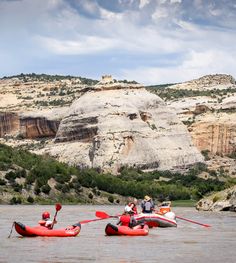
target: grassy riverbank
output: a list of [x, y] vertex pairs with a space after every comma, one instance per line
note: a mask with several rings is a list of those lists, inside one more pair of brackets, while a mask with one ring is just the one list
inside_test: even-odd
[[176, 201], [172, 201], [172, 207], [195, 207], [195, 206], [197, 202], [196, 200], [174, 200]]

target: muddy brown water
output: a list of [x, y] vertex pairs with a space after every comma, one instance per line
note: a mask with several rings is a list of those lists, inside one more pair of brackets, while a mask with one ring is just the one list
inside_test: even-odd
[[[51, 238], [40, 237], [28, 238], [22, 238], [13, 230], [11, 238], [7, 238], [13, 221], [18, 221], [28, 225], [33, 226], [40, 219], [41, 213], [45, 210], [49, 210], [53, 216], [56, 209], [52, 206], [1, 206], [0, 207], [0, 263], [22, 263], [29, 262], [46, 263], [50, 262], [54, 263], [95, 262], [157, 262], [192, 263], [196, 262], [211, 263], [227, 263], [236, 262], [236, 213], [232, 212], [221, 212], [217, 213], [207, 212], [199, 212], [192, 208], [174, 208], [174, 211], [177, 215], [203, 223], [212, 224], [212, 228], [207, 228], [180, 220], [178, 220], [178, 228], [151, 228], [148, 236], [140, 237], [111, 237], [105, 236], [104, 230], [107, 223], [110, 222], [116, 223], [116, 219], [110, 219], [89, 223], [83, 225], [79, 236], [72, 238], [59, 238], [55, 237]], [[95, 211], [105, 211], [112, 215], [120, 213], [124, 207], [120, 206], [94, 206], [64, 205], [58, 213], [58, 223], [56, 227], [63, 227], [85, 219], [91, 219], [95, 218]]]

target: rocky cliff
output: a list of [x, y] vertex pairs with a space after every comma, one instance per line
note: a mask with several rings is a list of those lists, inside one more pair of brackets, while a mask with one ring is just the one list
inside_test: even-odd
[[150, 93], [139, 86], [131, 85], [121, 88], [112, 88], [109, 84], [107, 89], [103, 84], [103, 88], [98, 87], [86, 93], [73, 103], [70, 108], [67, 115], [62, 119], [55, 139], [55, 143], [47, 147], [44, 151], [61, 160], [82, 167], [97, 167], [107, 171], [117, 172], [124, 165], [136, 167], [143, 169], [178, 169], [185, 168], [197, 162], [203, 162], [203, 157], [193, 145], [189, 134], [185, 126], [178, 119], [175, 113], [166, 107], [165, 103], [157, 96]]
[[[180, 98], [170, 99], [167, 103], [172, 109], [176, 111], [179, 117], [187, 126], [191, 134], [194, 144], [200, 151], [207, 150], [213, 155], [230, 155], [235, 153], [236, 149], [236, 128], [235, 124], [236, 118], [236, 87], [234, 78], [232, 76], [222, 74], [208, 75], [198, 79], [184, 83], [170, 86], [171, 91], [176, 91], [175, 96], [179, 91]], [[185, 97], [181, 96], [183, 92], [187, 95]]]
[[199, 210], [208, 211], [235, 211], [236, 213], [236, 186], [234, 186], [230, 188], [213, 194], [200, 200], [197, 204], [196, 208]]
[[213, 154], [222, 155], [229, 155], [236, 152], [236, 115], [234, 114], [220, 113], [222, 114], [205, 114], [199, 120], [192, 124], [189, 128], [193, 141], [193, 142], [199, 150], [207, 150]]
[[18, 137], [28, 139], [34, 139], [48, 137], [55, 137], [60, 121], [56, 119], [54, 120], [48, 119], [43, 116], [40, 117], [32, 116], [28, 113], [27, 115], [11, 112], [0, 112], [0, 137], [6, 137], [4, 138], [14, 137]]
[[0, 112], [0, 137], [4, 137], [4, 136], [9, 134], [12, 135], [16, 135], [19, 130], [20, 124], [18, 114], [13, 112]]

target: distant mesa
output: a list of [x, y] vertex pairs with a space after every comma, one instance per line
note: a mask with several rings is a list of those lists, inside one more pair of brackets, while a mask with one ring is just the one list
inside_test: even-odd
[[225, 89], [232, 86], [236, 84], [235, 80], [231, 75], [223, 74], [216, 74], [212, 75], [207, 75], [200, 78], [189, 81], [174, 85], [172, 85], [168, 88], [174, 89], [201, 90], [206, 90], [214, 88], [217, 89]]

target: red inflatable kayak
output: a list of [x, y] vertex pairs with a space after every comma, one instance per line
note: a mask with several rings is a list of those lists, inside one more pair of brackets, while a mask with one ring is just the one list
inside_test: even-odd
[[149, 231], [149, 227], [146, 225], [145, 224], [143, 228], [139, 225], [132, 228], [126, 226], [122, 226], [114, 225], [110, 223], [108, 223], [105, 229], [105, 233], [109, 236], [114, 235], [120, 235], [137, 236], [143, 236], [148, 235]]
[[15, 229], [17, 233], [23, 236], [30, 237], [40, 236], [51, 237], [73, 237], [77, 236], [80, 232], [81, 228], [81, 224], [79, 223], [73, 225], [65, 228], [57, 229], [49, 229], [46, 227], [38, 225], [40, 226], [37, 226], [33, 227], [27, 226], [19, 222], [14, 222], [15, 224]]

